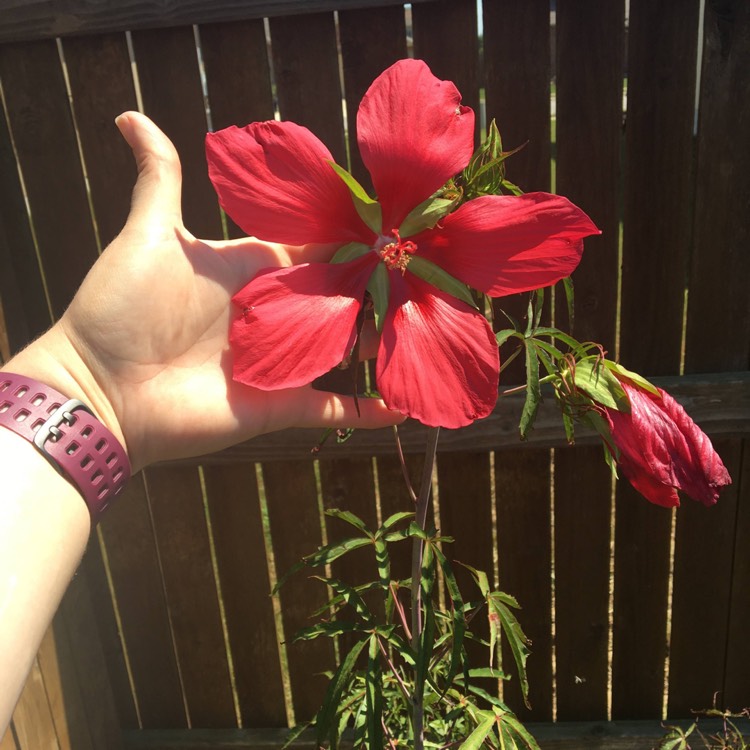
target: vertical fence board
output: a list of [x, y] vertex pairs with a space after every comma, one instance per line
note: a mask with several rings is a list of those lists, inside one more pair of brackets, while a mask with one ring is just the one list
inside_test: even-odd
[[750, 537], [750, 503], [748, 499], [748, 487], [750, 487], [750, 441], [744, 440], [742, 444], [743, 450], [741, 472], [734, 476], [739, 498], [737, 522], [734, 541], [734, 565], [732, 573], [732, 594], [729, 620], [726, 659], [726, 669], [723, 696], [724, 704], [737, 710], [747, 705], [750, 692], [748, 665], [750, 661], [750, 639], [746, 636], [750, 629], [750, 608], [747, 593], [750, 589], [750, 557], [747, 553], [747, 541]]
[[[234, 125], [241, 127], [255, 121], [272, 120], [274, 114], [266, 38], [262, 18], [229, 24], [224, 23], [208, 24], [200, 27], [200, 42], [205, 69], [213, 129], [217, 130]], [[230, 237], [241, 237], [246, 234], [227, 216], [227, 230]]]
[[600, 719], [607, 715], [609, 608], [609, 589], [611, 474], [600, 447], [555, 450], [555, 597], [557, 718], [562, 721]]
[[96, 243], [68, 98], [56, 44], [51, 40], [25, 44], [16, 44], [0, 47], [0, 72], [13, 135], [27, 193], [36, 235], [54, 315], [60, 316], [97, 255]]
[[[505, 684], [504, 693], [511, 707], [525, 719], [547, 720], [552, 718], [551, 582], [550, 577], [551, 553], [549, 452], [545, 450], [496, 452], [497, 513], [500, 579], [500, 588], [517, 597], [523, 608], [519, 615], [522, 626], [534, 642], [528, 664], [532, 712], [524, 709], [517, 680]], [[484, 4], [484, 56], [487, 120], [496, 119], [506, 150], [528, 142], [527, 146], [507, 162], [508, 177], [527, 191], [550, 189], [550, 10], [548, 2], [540, 0], [522, 3], [499, 0]], [[520, 319], [526, 314], [527, 295], [512, 295], [496, 302], [496, 325], [506, 327], [507, 323], [499, 308]], [[525, 376], [520, 360], [502, 374], [502, 383], [523, 382]], [[512, 671], [510, 652], [504, 655], [506, 670]]]
[[35, 659], [13, 715], [13, 721], [18, 742], [23, 750], [60, 750], [51, 709], [48, 700], [40, 667], [37, 659]]
[[125, 34], [107, 34], [107, 35], [70, 38], [63, 41], [63, 52], [67, 68], [77, 127], [91, 192], [91, 198], [101, 246], [105, 247], [122, 229], [130, 207], [130, 196], [136, 175], [135, 163], [129, 147], [117, 131], [113, 120], [124, 111], [138, 109]]
[[174, 468], [160, 467], [149, 469], [146, 481], [162, 569], [169, 612], [190, 725], [197, 727], [218, 727], [237, 726], [224, 639], [199, 476], [196, 468]]
[[40, 644], [37, 659], [42, 676], [60, 750], [94, 750], [86, 719], [86, 715], [78, 682], [75, 673], [74, 657], [62, 612], [58, 612]]
[[[282, 461], [264, 464], [263, 472], [277, 573], [281, 577], [305, 555], [315, 551], [321, 544], [321, 529], [316, 486], [312, 462], [300, 463]], [[310, 719], [320, 706], [327, 683], [321, 673], [334, 667], [332, 643], [324, 637], [313, 641], [293, 643], [294, 633], [311, 624], [310, 615], [326, 601], [326, 588], [300, 573], [286, 582], [281, 590], [280, 597], [283, 611], [284, 629], [294, 709], [297, 722]]]
[[260, 727], [285, 726], [286, 715], [276, 632], [271, 598], [255, 468], [254, 464], [243, 464], [205, 468], [204, 473], [228, 634], [233, 661], [238, 701], [244, 726]]
[[477, 4], [472, 0], [438, 0], [428, 3], [417, 3], [412, 6], [412, 18], [415, 56], [425, 60], [430, 66], [433, 73], [439, 78], [453, 81], [461, 93], [463, 104], [472, 108], [476, 114], [475, 135], [479, 135], [479, 63], [477, 17]]
[[[518, 615], [521, 626], [532, 642], [531, 653], [527, 663], [532, 711], [525, 710], [516, 678], [505, 684], [504, 695], [507, 703], [522, 719], [549, 720], [552, 714], [552, 650], [551, 627], [551, 528], [549, 486], [549, 452], [519, 449], [496, 453], [496, 486], [500, 588], [516, 597], [522, 608]], [[515, 669], [510, 650], [503, 649], [503, 669], [513, 675]]]
[[329, 149], [337, 163], [346, 165], [346, 154], [337, 50], [336, 32], [332, 13], [315, 13], [302, 16], [290, 16], [270, 19], [274, 73], [280, 112], [282, 120], [291, 120], [310, 129]]
[[[704, 27], [704, 48], [699, 109], [693, 246], [685, 348], [685, 370], [691, 372], [746, 369], [750, 360], [750, 307], [746, 284], [750, 269], [746, 252], [750, 235], [745, 214], [750, 200], [750, 152], [727, 133], [743, 133], [750, 125], [750, 106], [747, 100], [747, 73], [750, 62], [750, 13], [746, 3], [734, 2], [720, 8], [714, 3], [706, 3]], [[736, 692], [718, 696], [722, 705], [733, 699], [746, 702], [750, 681], [746, 674], [743, 683], [729, 653], [737, 653], [724, 637], [736, 637], [738, 623], [745, 622], [745, 633], [750, 626], [750, 604], [747, 597], [737, 596], [739, 589], [731, 577], [740, 571], [746, 554], [743, 544], [735, 546], [748, 489], [742, 482], [742, 442], [723, 440], [715, 445], [733, 478], [735, 485], [722, 493], [717, 506], [708, 510], [686, 502], [678, 514], [669, 701], [669, 715], [682, 715], [691, 709], [712, 705], [713, 693], [722, 689], [726, 671], [733, 670]]]
[[183, 179], [182, 205], [185, 224], [196, 236], [219, 239], [222, 235], [220, 212], [215, 194], [208, 178], [204, 150], [204, 142], [207, 125], [204, 96], [202, 92], [193, 27], [172, 28], [133, 32], [132, 39], [145, 113], [155, 121], [173, 141], [181, 158]]
[[159, 561], [143, 479], [141, 475], [134, 478], [119, 501], [110, 508], [100, 527], [120, 616], [120, 622], [142, 728], [179, 728], [188, 726], [164, 593]]
[[344, 86], [346, 98], [349, 151], [351, 172], [362, 185], [371, 190], [372, 184], [362, 161], [357, 144], [356, 116], [359, 103], [374, 79], [388, 67], [399, 59], [406, 57], [406, 35], [404, 11], [402, 6], [395, 5], [379, 8], [368, 8], [339, 11], [339, 29], [344, 75]]
[[[628, 101], [625, 148], [626, 170], [620, 355], [627, 366], [649, 375], [679, 371], [683, 297], [690, 227], [692, 129], [698, 10], [695, 0], [678, 8], [673, 3], [636, 0], [630, 6], [628, 61]], [[635, 718], [658, 717], [662, 705], [669, 561], [670, 513], [649, 504], [623, 482], [618, 486], [616, 517], [613, 685], [613, 718]], [[662, 180], [669, 178], [670, 189], [664, 190]]]
[[14, 352], [46, 329], [51, 322], [39, 265], [19, 176], [7, 121], [4, 112], [0, 120], [0, 262], [4, 271], [0, 279], [0, 302], [3, 307], [9, 352]]
[[[560, 2], [556, 10], [556, 191], [569, 198], [591, 216], [604, 235], [586, 239], [583, 260], [573, 275], [575, 286], [575, 314], [573, 334], [582, 341], [597, 341], [614, 353], [619, 260], [618, 243], [619, 158], [622, 127], [622, 88], [624, 29], [624, 3]], [[593, 720], [607, 715], [611, 477], [600, 448], [556, 449], [555, 453], [555, 614], [557, 670], [557, 720]], [[556, 323], [564, 329], [569, 325], [564, 295], [559, 289], [556, 300]]]

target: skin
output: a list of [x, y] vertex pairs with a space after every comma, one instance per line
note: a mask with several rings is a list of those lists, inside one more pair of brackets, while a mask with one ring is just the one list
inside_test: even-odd
[[[378, 428], [402, 422], [404, 418], [377, 400], [360, 400], [360, 418], [352, 399], [303, 387], [272, 392], [259, 391], [233, 382], [227, 336], [231, 311], [231, 296], [261, 269], [329, 259], [331, 248], [320, 246], [289, 247], [251, 239], [223, 242], [196, 239], [183, 225], [181, 213], [181, 175], [178, 155], [168, 138], [145, 116], [129, 111], [115, 121], [133, 151], [139, 172], [127, 225], [91, 269], [64, 316], [49, 330], [0, 369], [41, 380], [69, 397], [84, 401], [126, 447], [134, 473], [153, 462], [209, 453], [262, 433], [293, 426]], [[89, 513], [76, 488], [58, 475], [30, 443], [0, 427], [0, 475], [4, 477], [0, 505], [0, 737], [7, 724], [41, 640], [84, 551], [91, 529]], [[373, 353], [377, 343], [371, 331], [363, 339], [363, 357]]]

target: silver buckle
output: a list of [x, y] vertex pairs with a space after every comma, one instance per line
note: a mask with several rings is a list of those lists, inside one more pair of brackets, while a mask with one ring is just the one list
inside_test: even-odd
[[71, 427], [76, 421], [73, 412], [77, 410], [82, 410], [93, 415], [93, 413], [86, 404], [76, 399], [70, 399], [57, 408], [39, 428], [34, 435], [33, 443], [59, 473], [63, 473], [62, 469], [55, 459], [48, 452], [45, 445], [48, 440], [55, 442], [61, 437], [62, 433], [59, 428], [64, 424]]

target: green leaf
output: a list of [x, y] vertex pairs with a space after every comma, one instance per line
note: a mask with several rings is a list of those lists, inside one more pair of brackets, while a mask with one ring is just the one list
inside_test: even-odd
[[390, 283], [388, 272], [384, 263], [379, 262], [375, 267], [369, 279], [366, 289], [369, 293], [372, 299], [376, 328], [378, 332], [382, 332], [383, 327], [389, 303]]
[[568, 315], [568, 327], [572, 332], [574, 329], [575, 316], [574, 299], [574, 284], [571, 277], [566, 277], [561, 280], [564, 290]]
[[504, 329], [496, 333], [496, 340], [499, 347], [511, 337], [516, 337], [523, 340], [523, 335], [516, 330], [512, 329]]
[[390, 557], [388, 551], [386, 542], [381, 538], [376, 538], [374, 543], [375, 549], [376, 564], [378, 569], [379, 580], [384, 589], [388, 589], [390, 584]]
[[459, 563], [471, 573], [476, 583], [479, 588], [483, 598], [486, 598], [490, 591], [489, 581], [486, 573], [471, 566], [464, 563]]
[[348, 262], [364, 255], [372, 249], [369, 246], [363, 243], [351, 242], [339, 248], [330, 260], [331, 263], [343, 263]]
[[494, 616], [501, 624], [516, 663], [522, 695], [526, 706], [530, 707], [528, 700], [528, 694], [529, 686], [526, 671], [526, 661], [530, 652], [528, 646], [530, 642], [523, 632], [515, 616], [510, 610], [508, 605], [515, 606], [508, 601], [511, 600], [516, 604], [514, 599], [501, 592], [493, 592], [488, 599], [488, 604], [490, 608], [490, 618], [491, 624]]
[[322, 577], [324, 576], [314, 576], [313, 578], [319, 580], [327, 585], [350, 606], [354, 609], [357, 614], [367, 623], [372, 623], [373, 616], [363, 599], [355, 588], [337, 579]]
[[354, 537], [336, 543], [330, 544], [320, 548], [315, 552], [308, 555], [303, 558], [305, 565], [312, 567], [317, 567], [329, 564], [342, 556], [355, 549], [371, 544], [371, 539], [367, 537]]
[[452, 276], [435, 264], [418, 255], [411, 255], [407, 269], [429, 283], [447, 293], [465, 302], [473, 308], [478, 309], [476, 302], [469, 289], [464, 283]]
[[380, 653], [378, 635], [374, 633], [369, 638], [368, 661], [368, 667], [365, 675], [366, 687], [367, 731], [369, 741], [368, 746], [372, 748], [384, 748], [383, 733], [381, 722], [382, 712], [382, 697], [380, 675]]
[[526, 396], [519, 425], [520, 434], [522, 439], [526, 439], [529, 431], [533, 425], [541, 399], [541, 388], [539, 380], [539, 360], [534, 347], [527, 344], [525, 348], [526, 372], [527, 379], [526, 386]]
[[462, 665], [462, 655], [464, 644], [464, 637], [466, 630], [466, 623], [464, 615], [464, 604], [455, 576], [453, 569], [448, 559], [439, 548], [435, 545], [434, 553], [442, 570], [444, 581], [452, 604], [452, 621], [453, 627], [452, 642], [448, 673], [445, 678], [445, 685], [443, 693], [450, 687], [455, 676]]
[[295, 726], [290, 729], [285, 742], [281, 750], [285, 750], [291, 745], [311, 726], [311, 722], [304, 722]]
[[505, 713], [501, 718], [501, 723], [511, 728], [513, 733], [518, 736], [529, 750], [540, 750], [540, 749], [536, 741], [528, 731], [518, 720], [515, 716], [509, 713]]
[[414, 512], [408, 512], [404, 511], [393, 514], [386, 519], [378, 530], [376, 536], [380, 536], [382, 532], [387, 531], [400, 522], [408, 518], [416, 516]]
[[460, 745], [458, 750], [478, 750], [481, 748], [489, 734], [493, 731], [496, 723], [496, 717], [492, 714], [488, 714], [488, 712], [482, 712], [482, 721], [476, 727], [465, 741]]
[[361, 626], [356, 623], [338, 620], [333, 622], [324, 622], [302, 629], [295, 634], [293, 642], [313, 640], [320, 636], [334, 637], [361, 629]]
[[319, 745], [325, 742], [327, 737], [335, 747], [336, 741], [336, 729], [335, 718], [337, 714], [342, 694], [348, 683], [350, 677], [358, 658], [369, 638], [367, 637], [357, 641], [341, 663], [329, 684], [321, 707], [316, 717], [315, 721], [317, 732], [317, 740]]
[[336, 508], [332, 508], [325, 511], [325, 514], [330, 517], [337, 518], [349, 524], [362, 531], [372, 538], [372, 536], [365, 522], [355, 514], [350, 511]]
[[641, 388], [655, 395], [660, 396], [658, 388], [652, 384], [642, 376], [635, 372], [629, 370], [620, 364], [604, 358], [601, 363], [608, 368], [608, 369], [621, 375], [628, 379]]
[[457, 203], [457, 199], [445, 198], [437, 196], [432, 196], [420, 204], [408, 214], [398, 229], [400, 237], [405, 238], [412, 236], [426, 229], [432, 229], [451, 209]]
[[573, 374], [575, 386], [601, 405], [620, 411], [629, 412], [630, 408], [628, 399], [621, 385], [615, 376], [605, 367], [601, 366], [600, 358], [589, 358], [577, 362]]
[[380, 204], [369, 196], [365, 190], [349, 172], [334, 162], [329, 160], [329, 163], [338, 176], [342, 179], [349, 189], [356, 211], [368, 227], [377, 234], [380, 234], [382, 230], [382, 214]]

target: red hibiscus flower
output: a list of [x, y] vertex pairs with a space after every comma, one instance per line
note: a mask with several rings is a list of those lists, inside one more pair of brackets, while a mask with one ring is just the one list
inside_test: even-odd
[[669, 394], [658, 388], [658, 395], [621, 378], [621, 383], [630, 404], [630, 414], [608, 408], [604, 410], [616, 446], [619, 451], [618, 464], [635, 489], [653, 503], [667, 507], [679, 506], [678, 489], [707, 506], [716, 504], [721, 487], [731, 484], [731, 478], [708, 438]]
[[388, 302], [380, 312], [381, 340], [376, 366], [377, 387], [388, 406], [432, 426], [459, 427], [492, 412], [497, 396], [499, 361], [495, 338], [484, 317], [470, 304], [436, 285], [435, 266], [470, 287], [496, 297], [550, 285], [571, 273], [581, 258], [583, 237], [599, 232], [587, 216], [563, 197], [542, 193], [513, 196], [485, 196], [466, 202], [431, 228], [417, 227], [404, 219], [467, 165], [473, 152], [474, 114], [460, 103], [460, 94], [452, 83], [436, 79], [423, 61], [401, 60], [379, 76], [362, 99], [357, 118], [358, 142], [363, 161], [370, 173], [379, 204], [361, 193], [359, 211], [348, 186], [334, 168], [331, 153], [310, 131], [293, 123], [271, 121], [226, 129], [206, 136], [209, 173], [224, 209], [250, 236], [286, 244], [333, 243], [340, 247], [355, 243], [345, 262], [306, 264], [260, 274], [234, 297], [238, 313], [231, 330], [235, 380], [262, 389], [271, 390], [305, 385], [337, 365], [350, 353], [356, 338], [356, 322], [367, 292]]

